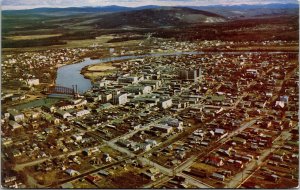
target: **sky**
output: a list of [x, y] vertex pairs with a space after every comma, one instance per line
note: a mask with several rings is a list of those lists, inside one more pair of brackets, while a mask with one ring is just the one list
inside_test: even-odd
[[94, 6], [103, 6], [116, 5], [121, 6], [134, 7], [148, 5], [171, 6], [195, 6], [218, 5], [226, 5], [249, 4], [258, 4], [281, 3], [298, 3], [299, 0], [1, 0], [2, 6], [1, 6], [3, 10], [7, 10], [28, 9], [42, 7], [71, 7]]

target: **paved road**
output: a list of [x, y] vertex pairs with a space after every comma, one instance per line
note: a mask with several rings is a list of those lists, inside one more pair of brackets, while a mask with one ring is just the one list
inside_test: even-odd
[[151, 188], [160, 187], [158, 186], [167, 182], [171, 179], [172, 179], [172, 177], [166, 176], [163, 177], [153, 182], [147, 184], [142, 187], [145, 188]]
[[[63, 153], [55, 156], [51, 156], [51, 154], [49, 157], [45, 158], [38, 159], [31, 161], [19, 164], [16, 164], [14, 168], [14, 170], [19, 171], [23, 169], [25, 167], [32, 166], [43, 163], [45, 161], [51, 159], [64, 157], [64, 158], [69, 156], [70, 155], [74, 155], [82, 152], [85, 148], [80, 148], [80, 149], [70, 152]], [[99, 146], [88, 147], [90, 148], [101, 147], [105, 145], [97, 145]]]
[[104, 166], [99, 167], [95, 169], [82, 173], [81, 174], [67, 179], [60, 181], [54, 185], [48, 186], [49, 187], [57, 187], [62, 184], [78, 179], [86, 176], [87, 175], [92, 174], [104, 169], [109, 168], [115, 165], [117, 165], [125, 161], [125, 160], [132, 159], [129, 157], [125, 157], [125, 158], [117, 162], [112, 163]]
[[[189, 159], [182, 163], [173, 170], [169, 169], [166, 168], [160, 165], [149, 160], [144, 158], [143, 161], [145, 161], [146, 164], [154, 166], [158, 168], [163, 173], [170, 176], [175, 174], [173, 172], [174, 170], [176, 175], [183, 175], [181, 172], [185, 169], [191, 166], [200, 156], [201, 155], [203, 155], [203, 152], [202, 152], [197, 156], [193, 156], [189, 158]], [[204, 153], [206, 155], [207, 155], [219, 148], [220, 146], [234, 135], [240, 132], [248, 127], [252, 126], [256, 121], [256, 119], [254, 119], [246, 123], [226, 137], [220, 141], [219, 140], [219, 145], [208, 152]], [[204, 183], [197, 179], [198, 183], [202, 183], [202, 187]], [[185, 174], [183, 174], [186, 176], [189, 176]], [[195, 185], [195, 183], [197, 182], [193, 181]], [[204, 187], [202, 188], [206, 188], [208, 187]], [[192, 180], [191, 178], [190, 181]], [[191, 184], [193, 184], [192, 182]]]
[[37, 180], [33, 177], [30, 175], [25, 176], [27, 177], [27, 181], [29, 186], [35, 188], [47, 188], [45, 186], [38, 184]]
[[239, 186], [253, 175], [260, 167], [265, 161], [264, 161], [270, 154], [276, 150], [277, 150], [278, 146], [275, 144], [283, 139], [285, 140], [289, 138], [291, 134], [286, 131], [283, 131], [273, 142], [272, 147], [271, 149], [267, 149], [262, 152], [259, 159], [257, 160], [253, 160], [248, 164], [247, 165], [244, 170], [234, 176], [231, 180], [225, 187], [226, 188], [239, 188]]
[[199, 188], [214, 188], [214, 187], [207, 184], [197, 179], [196, 179], [193, 177], [189, 175], [183, 174], [185, 173], [181, 173], [179, 174], [178, 175], [178, 176], [182, 176], [182, 177], [186, 178], [186, 181], [191, 184], [197, 186]]
[[[138, 160], [142, 162], [143, 164], [152, 166], [158, 168], [162, 173], [168, 176], [162, 178], [154, 184], [149, 184], [144, 187], [154, 187], [152, 186], [158, 183], [162, 183], [167, 181], [172, 178], [168, 177], [174, 175], [174, 173], [180, 175], [184, 177], [188, 180], [188, 182], [200, 188], [212, 188], [212, 186], [210, 186], [188, 175], [181, 173], [186, 168], [190, 167], [197, 158], [197, 156], [193, 156], [186, 161], [182, 163], [177, 167], [173, 169], [170, 169], [160, 165], [152, 161], [147, 158], [139, 156]], [[114, 143], [121, 138], [128, 138], [140, 131], [145, 130], [149, 128], [154, 124], [160, 122], [160, 121], [165, 118], [162, 118], [145, 126], [137, 130], [132, 131], [123, 135], [106, 142], [106, 144], [115, 149], [121, 152], [125, 153], [131, 157], [137, 156], [136, 155], [127, 149], [119, 146]], [[231, 133], [225, 138], [220, 141], [219, 142], [219, 146], [218, 146], [206, 154], [208, 154], [221, 146], [223, 142], [225, 142], [233, 136], [242, 131], [248, 127], [252, 126], [256, 121], [256, 119], [254, 119], [249, 122], [246, 123], [242, 126], [233, 132]], [[248, 164], [247, 170], [250, 170], [258, 164], [255, 164], [264, 158], [268, 155], [266, 151], [261, 157], [260, 160]], [[249, 93], [243, 93], [243, 95], [239, 97], [239, 98], [234, 104], [232, 108], [235, 108], [242, 99], [242, 98], [248, 94]], [[238, 180], [232, 180], [228, 185], [228, 187], [234, 187], [236, 186], [234, 182], [238, 182]], [[239, 178], [243, 177], [243, 173], [241, 173], [237, 175], [236, 174], [235, 178]], [[254, 80], [251, 84], [251, 85], [254, 84]]]
[[105, 141], [106, 144], [112, 148], [119, 151], [120, 152], [124, 153], [132, 157], [134, 157], [137, 155], [133, 153], [126, 148], [119, 146], [114, 143], [110, 141]]
[[[209, 150], [209, 152], [206, 152], [205, 155], [208, 155], [213, 152], [220, 148], [221, 146], [233, 136], [247, 128], [252, 126], [256, 122], [257, 118], [255, 119], [254, 119], [244, 124], [239, 128], [238, 128], [234, 131], [232, 132], [224, 138], [219, 141], [218, 140], [218, 145], [213, 148], [214, 149]], [[205, 156], [202, 156], [203, 154], [203, 152], [198, 155], [203, 157]]]
[[[190, 178], [191, 184], [195, 183], [193, 184], [197, 186], [200, 184], [196, 185], [196, 181], [192, 181], [192, 180], [197, 180], [190, 176], [186, 174], [181, 173], [183, 170], [189, 167], [199, 158], [200, 158], [200, 160], [197, 160], [201, 162], [205, 156], [205, 155], [209, 155], [210, 153], [215, 151], [220, 148], [223, 144], [223, 143], [227, 141], [233, 136], [242, 131], [248, 127], [252, 126], [256, 121], [256, 119], [254, 119], [250, 121], [242, 125], [242, 126], [231, 133], [226, 137], [215, 143], [219, 143], [216, 146], [204, 152], [199, 153], [197, 156], [189, 158], [191, 159], [186, 163], [185, 162], [178, 166], [179, 170], [175, 172], [178, 174], [176, 175], [180, 175], [189, 176]], [[202, 187], [204, 183], [202, 181], [198, 180], [197, 181], [197, 183], [202, 183]], [[206, 188], [208, 187], [204, 187], [202, 188]]]
[[155, 121], [143, 126], [138, 129], [134, 130], [123, 135], [122, 135], [110, 140], [110, 142], [114, 143], [118, 141], [120, 139], [125, 138], [123, 139], [129, 138], [135, 134], [136, 133], [140, 131], [143, 131], [148, 129], [152, 126], [160, 122], [165, 119], [170, 118], [168, 117], [163, 117]]
[[[120, 139], [125, 138], [129, 138], [135, 134], [136, 133], [140, 131], [146, 130], [148, 129], [155, 124], [156, 124], [163, 120], [163, 119], [167, 119], [169, 117], [164, 117], [162, 118], [161, 118], [142, 127], [136, 130], [134, 130], [130, 132], [115, 138], [109, 141], [104, 141], [104, 143], [105, 143], [112, 148], [124, 153], [132, 157], [137, 156], [137, 155], [133, 153], [126, 148], [120, 146], [115, 143]], [[142, 155], [146, 153], [143, 153], [139, 155]]]
[[138, 160], [142, 162], [143, 164], [147, 165], [152, 166], [158, 169], [164, 174], [168, 176], [172, 176], [173, 175], [173, 171], [170, 169], [160, 165], [161, 164], [157, 164], [157, 163], [152, 161], [147, 158], [143, 157], [138, 157]]
[[239, 128], [238, 128], [227, 136], [226, 138], [227, 140], [233, 136], [241, 132], [247, 128], [250, 127], [256, 123], [257, 119], [261, 118], [260, 117], [256, 117], [258, 118], [253, 119], [250, 121], [244, 124]]
[[[227, 188], [239, 188], [243, 182], [244, 182], [252, 176], [260, 167], [265, 161], [262, 161], [274, 151], [276, 150], [277, 146], [276, 147], [276, 142], [280, 141], [282, 139], [286, 140], [287, 139], [290, 137], [290, 133], [286, 131], [283, 131], [273, 142], [272, 148], [271, 149], [267, 149], [262, 152], [259, 159], [257, 160], [252, 160], [246, 167], [243, 171], [235, 175], [233, 179], [224, 187]], [[284, 80], [285, 80], [289, 79], [296, 70], [297, 68], [287, 74]], [[270, 102], [274, 101], [279, 96], [274, 96]], [[270, 72], [273, 68], [270, 68], [266, 73]], [[283, 81], [280, 86], [282, 87]], [[279, 90], [276, 91], [280, 91], [280, 88]]]
[[197, 156], [193, 155], [191, 157], [182, 163], [178, 166], [174, 168], [175, 173], [179, 173], [181, 172], [192, 165], [197, 158]]

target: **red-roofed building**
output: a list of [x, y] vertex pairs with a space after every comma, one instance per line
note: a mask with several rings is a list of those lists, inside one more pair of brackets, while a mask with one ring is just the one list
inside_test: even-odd
[[212, 156], [208, 157], [205, 161], [205, 163], [215, 166], [219, 167], [224, 165], [224, 163], [222, 159], [215, 156]]
[[101, 178], [98, 176], [87, 175], [85, 178], [87, 180], [93, 183], [99, 181]]

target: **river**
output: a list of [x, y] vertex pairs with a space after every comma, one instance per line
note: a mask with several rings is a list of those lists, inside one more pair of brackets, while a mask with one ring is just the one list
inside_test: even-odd
[[195, 54], [195, 52], [178, 52], [174, 53], [159, 53], [155, 54], [137, 55], [127, 56], [113, 57], [98, 59], [93, 60], [89, 58], [86, 58], [81, 62], [74, 64], [66, 65], [59, 68], [58, 68], [56, 81], [56, 85], [58, 86], [62, 86], [72, 88], [72, 85], [77, 85], [78, 90], [81, 94], [82, 93], [90, 89], [92, 85], [91, 81], [88, 79], [84, 78], [84, 77], [81, 73], [81, 71], [84, 67], [89, 65], [103, 63], [113, 61], [131, 59], [142, 58], [152, 56], [161, 56], [174, 55], [191, 54]]
[[[123, 56], [117, 57], [113, 57], [98, 59], [93, 60], [89, 58], [86, 58], [81, 62], [74, 64], [62, 66], [63, 67], [58, 68], [56, 81], [56, 85], [58, 86], [62, 86], [72, 88], [72, 85], [77, 85], [77, 86], [79, 93], [83, 93], [91, 88], [92, 84], [90, 80], [85, 78], [84, 77], [81, 73], [81, 71], [84, 67], [89, 65], [103, 63], [113, 61], [131, 59], [141, 58], [148, 57], [153, 56], [151, 57], [166, 56], [176, 55], [199, 54], [238, 54], [236, 55], [245, 54], [250, 54], [248, 53], [256, 54], [267, 53], [265, 52], [201, 52], [193, 51], [191, 52], [184, 52], [162, 53], [149, 54], [141, 55]], [[269, 54], [292, 53], [296, 53], [294, 52], [268, 52]]]

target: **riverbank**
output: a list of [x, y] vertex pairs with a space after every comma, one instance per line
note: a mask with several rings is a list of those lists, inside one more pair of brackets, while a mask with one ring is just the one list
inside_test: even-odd
[[99, 63], [99, 64], [88, 66], [87, 71], [90, 72], [102, 72], [116, 69], [117, 68], [113, 66], [112, 63]]
[[[234, 51], [231, 52], [227, 51], [223, 52], [213, 51], [209, 52], [199, 51], [183, 51], [185, 52], [162, 53], [157, 53], [138, 55], [131, 55], [121, 56], [117, 57], [117, 56], [102, 58], [97, 60], [85, 59], [81, 62], [76, 64], [67, 65], [62, 67], [58, 69], [56, 83], [62, 86], [71, 88], [73, 84], [78, 86], [78, 90], [82, 93], [91, 88], [93, 82], [98, 80], [105, 76], [112, 74], [118, 70], [119, 66], [115, 65], [115, 63], [124, 61], [132, 59], [136, 59], [148, 57], [172, 56], [190, 55], [194, 55], [199, 54], [199, 55], [210, 54], [220, 54], [218, 55], [225, 54], [237, 55], [246, 54], [271, 54], [269, 55], [276, 54], [285, 54], [287, 53], [296, 54], [299, 52], [256, 52]], [[107, 70], [103, 71], [102, 69], [106, 69], [108, 67], [102, 67], [100, 72], [90, 72], [86, 69], [96, 65], [98, 66], [104, 64], [111, 64], [117, 68], [114, 70]], [[95, 70], [100, 69], [96, 67]]]
[[99, 77], [103, 77], [112, 74], [117, 71], [117, 68], [113, 66], [113, 63], [111, 62], [107, 63], [100, 63], [92, 65], [89, 65], [85, 67], [81, 70], [81, 74], [86, 78], [91, 80], [92, 81], [99, 78]]

